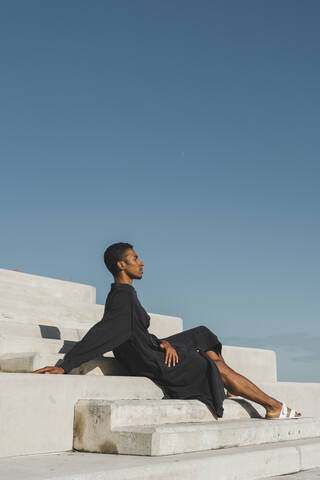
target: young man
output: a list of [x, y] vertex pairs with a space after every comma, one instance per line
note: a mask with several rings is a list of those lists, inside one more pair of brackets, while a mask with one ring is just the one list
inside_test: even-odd
[[107, 248], [104, 255], [105, 264], [115, 278], [106, 300], [104, 315], [101, 321], [92, 327], [83, 338], [65, 355], [61, 366], [50, 366], [37, 370], [32, 373], [59, 374], [68, 373], [77, 366], [108, 351], [113, 350], [115, 356], [127, 369], [131, 375], [146, 376], [161, 387], [166, 398], [197, 399], [203, 402], [220, 418], [223, 414], [224, 387], [231, 393], [261, 404], [266, 410], [266, 418], [295, 418], [301, 415], [280, 402], [264, 393], [248, 379], [232, 370], [225, 362], [221, 353], [222, 346], [216, 335], [203, 325], [160, 340], [148, 332], [150, 317], [141, 305], [132, 284], [133, 280], [142, 278], [144, 265], [130, 244], [126, 243], [116, 243]]

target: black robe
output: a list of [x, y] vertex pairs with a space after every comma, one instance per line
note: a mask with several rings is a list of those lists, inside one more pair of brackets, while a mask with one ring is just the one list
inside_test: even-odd
[[[65, 356], [61, 365], [66, 373], [83, 363], [112, 350], [115, 356], [127, 369], [131, 375], [148, 377], [156, 383], [163, 390], [165, 398], [180, 399], [198, 399], [207, 405], [218, 417], [222, 417], [223, 413], [224, 388], [220, 373], [214, 361], [209, 358], [204, 352], [210, 349], [221, 354], [221, 344], [216, 336], [208, 328], [201, 326], [161, 339], [148, 332], [150, 317], [141, 305], [137, 297], [135, 289], [131, 285], [114, 283], [111, 288], [106, 300], [104, 315], [101, 321], [94, 325], [87, 333]], [[160, 348], [161, 340], [168, 340], [177, 352], [179, 360], [175, 366], [168, 367], [165, 363], [165, 350]]]

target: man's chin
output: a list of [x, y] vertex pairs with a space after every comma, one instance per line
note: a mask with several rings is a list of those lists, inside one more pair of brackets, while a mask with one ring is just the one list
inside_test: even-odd
[[138, 276], [138, 275], [131, 276], [131, 279], [134, 280], [141, 280], [143, 276], [143, 273]]

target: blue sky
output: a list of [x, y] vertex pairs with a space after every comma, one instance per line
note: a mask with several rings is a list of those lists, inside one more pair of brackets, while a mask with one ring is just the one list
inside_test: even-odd
[[1, 267], [96, 285], [98, 302], [103, 304], [111, 279], [103, 264], [104, 247], [116, 241], [132, 242], [145, 264], [144, 280], [135, 285], [141, 300], [149, 311], [183, 317], [185, 329], [205, 323], [227, 344], [273, 348], [278, 354], [280, 380], [319, 381], [320, 353], [319, 291], [320, 269], [319, 187], [320, 7], [319, 1], [271, 0], [267, 1], [111, 0], [57, 0], [53, 2], [2, 0], [0, 7], [1, 83], [0, 136]]

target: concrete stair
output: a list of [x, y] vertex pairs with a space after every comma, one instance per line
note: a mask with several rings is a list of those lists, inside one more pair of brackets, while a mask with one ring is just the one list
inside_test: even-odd
[[100, 453], [115, 453], [133, 455], [146, 455], [157, 456], [224, 448], [236, 446], [257, 445], [267, 443], [310, 438], [320, 437], [320, 418], [304, 418], [286, 421], [280, 420], [249, 419], [231, 420], [232, 416], [239, 417], [239, 405], [234, 404], [230, 413], [227, 407], [224, 417], [225, 422], [215, 421], [208, 409], [197, 402], [176, 400], [172, 401], [162, 400], [146, 402], [110, 402], [103, 400], [79, 400], [75, 408], [74, 431], [74, 449], [81, 451]]

